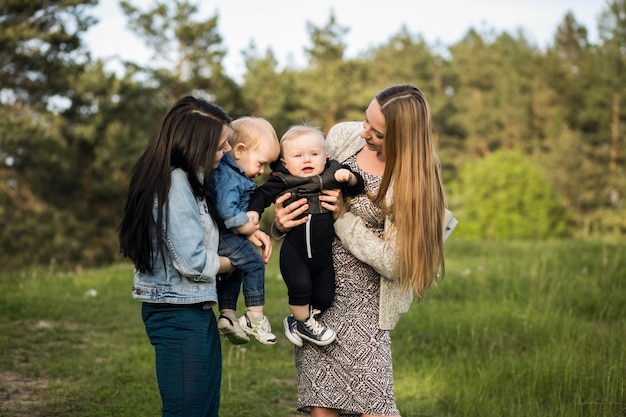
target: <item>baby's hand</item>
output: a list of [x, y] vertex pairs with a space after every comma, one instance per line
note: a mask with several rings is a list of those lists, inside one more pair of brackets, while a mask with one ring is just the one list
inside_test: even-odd
[[335, 180], [338, 182], [354, 183], [356, 182], [356, 178], [353, 173], [348, 170], [349, 169], [341, 168], [336, 171], [334, 175]]
[[246, 213], [251, 223], [258, 225], [260, 218], [259, 213], [255, 211], [248, 211]]
[[259, 225], [251, 222], [252, 221], [247, 221], [246, 223], [236, 228], [237, 232], [240, 234], [248, 236], [254, 233], [258, 230], [259, 230]]

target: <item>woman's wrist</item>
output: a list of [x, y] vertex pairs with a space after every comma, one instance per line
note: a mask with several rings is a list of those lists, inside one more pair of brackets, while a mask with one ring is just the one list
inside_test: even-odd
[[270, 236], [276, 240], [280, 240], [284, 238], [286, 234], [286, 229], [285, 231], [281, 230], [275, 220], [274, 220], [271, 225], [270, 232]]

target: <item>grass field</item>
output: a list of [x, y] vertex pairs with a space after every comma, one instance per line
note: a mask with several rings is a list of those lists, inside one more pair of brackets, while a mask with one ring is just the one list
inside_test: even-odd
[[[547, 242], [468, 242], [451, 239], [447, 244], [447, 275], [421, 304], [415, 304], [392, 332], [396, 399], [403, 416], [464, 417], [611, 417], [626, 416], [626, 287], [626, 245], [569, 241]], [[154, 375], [154, 355], [140, 319], [140, 304], [131, 298], [132, 268], [127, 262], [105, 268], [72, 273], [30, 268], [0, 275], [0, 417], [136, 417], [160, 415], [160, 403]], [[285, 287], [277, 271], [277, 249], [267, 271], [267, 314], [280, 340], [272, 348], [253, 342], [241, 348], [222, 343], [224, 364], [221, 417], [291, 417], [301, 415], [294, 411], [296, 391], [292, 347], [282, 333], [281, 319], [288, 313]]]

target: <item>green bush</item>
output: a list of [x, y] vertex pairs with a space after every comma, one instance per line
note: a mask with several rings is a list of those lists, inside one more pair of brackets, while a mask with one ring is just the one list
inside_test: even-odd
[[451, 194], [456, 196], [454, 211], [458, 218], [463, 219], [456, 236], [467, 238], [515, 239], [542, 239], [568, 236], [566, 211], [554, 194], [544, 176], [524, 155], [518, 152], [501, 150], [493, 153], [486, 158], [468, 163], [461, 170], [459, 182], [452, 185]]

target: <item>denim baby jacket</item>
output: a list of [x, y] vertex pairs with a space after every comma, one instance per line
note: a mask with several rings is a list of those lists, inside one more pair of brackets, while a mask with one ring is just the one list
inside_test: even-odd
[[213, 172], [212, 195], [219, 215], [227, 229], [234, 229], [246, 223], [248, 220], [246, 213], [250, 199], [256, 188], [256, 183], [246, 176], [244, 171], [239, 167], [230, 154], [226, 153], [222, 158], [218, 166]]

